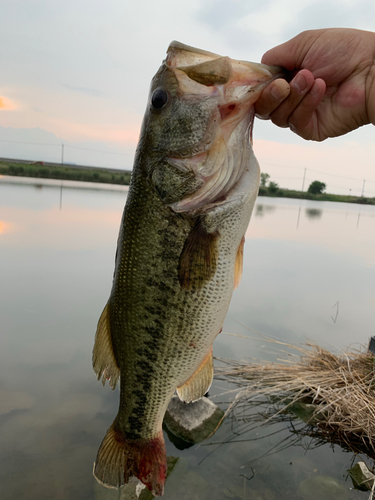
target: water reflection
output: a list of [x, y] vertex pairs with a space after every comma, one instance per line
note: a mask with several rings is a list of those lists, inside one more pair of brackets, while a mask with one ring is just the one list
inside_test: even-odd
[[[96, 494], [92, 466], [100, 441], [113, 419], [118, 403], [118, 395], [97, 383], [91, 367], [91, 353], [97, 320], [110, 291], [118, 229], [127, 192], [84, 189], [48, 183], [38, 190], [33, 184], [6, 184], [0, 179], [0, 319], [0, 482], [1, 500], [94, 499]], [[375, 253], [375, 207], [293, 200], [259, 198], [246, 238], [242, 283], [234, 295], [223, 331], [249, 335], [249, 328], [298, 344], [307, 338], [342, 348], [356, 342], [367, 343], [368, 325], [375, 322]], [[276, 445], [277, 441], [262, 427], [251, 428], [250, 423], [228, 420], [206, 444], [179, 451], [167, 438], [167, 454], [181, 458], [167, 484], [165, 499], [247, 499], [255, 495], [263, 499], [296, 497], [299, 483], [314, 475], [330, 475], [346, 487], [341, 471], [350, 466], [347, 454], [336, 451], [333, 461], [328, 445], [306, 452], [295, 447], [280, 450], [277, 454], [260, 458], [266, 447]], [[261, 342], [221, 334], [215, 343], [214, 351], [217, 356], [240, 359], [251, 356], [274, 361], [280, 354], [262, 348]], [[226, 407], [228, 396], [219, 396], [231, 388], [219, 380], [211, 391], [213, 398]], [[277, 422], [274, 428], [290, 434], [287, 422]], [[332, 305], [340, 302], [340, 311], [334, 324], [335, 310]], [[256, 475], [251, 479], [251, 469], [244, 467], [250, 461]], [[311, 211], [321, 210], [321, 215], [311, 217]], [[295, 223], [300, 212], [298, 231]], [[227, 442], [219, 448], [217, 442]]]
[[306, 208], [305, 211], [306, 217], [311, 220], [321, 219], [323, 212], [323, 210], [316, 208]]
[[255, 206], [255, 208], [254, 215], [257, 217], [263, 217], [265, 214], [274, 212], [276, 209], [277, 208], [273, 205], [266, 205], [261, 203], [257, 203]]

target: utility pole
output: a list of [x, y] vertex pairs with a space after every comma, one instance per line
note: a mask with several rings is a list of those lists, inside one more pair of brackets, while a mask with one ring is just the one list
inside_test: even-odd
[[305, 178], [306, 172], [306, 166], [304, 169], [304, 173], [302, 185], [302, 193], [304, 189]]
[[62, 152], [61, 161], [61, 165], [65, 164], [64, 163], [64, 145], [62, 142]]
[[364, 178], [363, 184], [361, 197], [363, 197], [364, 193], [365, 180]]

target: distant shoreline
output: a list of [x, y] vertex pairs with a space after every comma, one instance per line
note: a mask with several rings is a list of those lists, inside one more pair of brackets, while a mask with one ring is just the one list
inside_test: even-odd
[[375, 205], [375, 197], [370, 198], [368, 197], [362, 197], [346, 195], [339, 195], [326, 193], [320, 194], [314, 194], [295, 190], [291, 190], [283, 188], [271, 189], [271, 190], [267, 187], [260, 187], [259, 192], [259, 196], [275, 197], [280, 198], [303, 199], [318, 201], [326, 201], [346, 203], [350, 203], [371, 205]]
[[[119, 170], [96, 167], [72, 165], [62, 165], [44, 162], [31, 162], [20, 160], [12, 160], [0, 159], [0, 175], [39, 178], [61, 180], [68, 180], [120, 185], [129, 185], [131, 175], [131, 171], [125, 170]], [[375, 198], [330, 194], [326, 193], [320, 194], [313, 194], [305, 192], [281, 188], [273, 189], [266, 187], [260, 187], [258, 196], [277, 197], [313, 200], [375, 205]]]
[[62, 165], [44, 162], [31, 162], [19, 160], [12, 160], [0, 159], [0, 175], [23, 177], [42, 178], [47, 179], [79, 181], [99, 183], [123, 185], [129, 185], [131, 175], [131, 171], [125, 170], [119, 170], [96, 167], [73, 165]]

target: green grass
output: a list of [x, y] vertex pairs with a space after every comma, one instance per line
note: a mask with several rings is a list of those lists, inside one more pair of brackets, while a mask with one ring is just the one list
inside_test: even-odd
[[280, 188], [275, 190], [271, 190], [267, 188], [261, 187], [259, 190], [259, 196], [281, 197], [313, 200], [320, 201], [325, 201], [342, 202], [349, 203], [366, 204], [375, 205], [375, 197], [371, 198], [365, 197], [360, 197], [345, 195], [327, 194], [329, 193], [319, 194], [313, 194], [305, 192]]
[[[92, 182], [125, 185], [129, 185], [131, 173], [130, 171], [119, 171], [114, 172], [103, 169], [95, 168], [74, 168], [67, 166], [59, 165], [54, 166], [41, 164], [41, 162], [33, 163], [28, 162], [22, 163], [16, 163], [9, 161], [0, 161], [0, 175], [19, 176], [38, 178]], [[317, 195], [305, 192], [280, 188], [272, 189], [261, 187], [259, 191], [259, 196], [279, 197], [340, 202], [375, 205], [375, 198], [359, 197], [346, 195], [324, 194]]]
[[13, 163], [10, 161], [0, 161], [0, 175], [18, 176], [38, 178], [64, 180], [69, 180], [90, 182], [114, 184], [129, 185], [131, 173], [128, 171], [122, 171], [114, 172], [96, 168], [74, 168], [62, 165], [58, 166], [44, 165], [40, 162], [32, 163]]

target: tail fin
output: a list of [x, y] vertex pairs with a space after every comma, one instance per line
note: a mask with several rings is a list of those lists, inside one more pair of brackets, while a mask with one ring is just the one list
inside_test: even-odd
[[127, 439], [123, 433], [115, 428], [115, 423], [108, 430], [102, 442], [98, 452], [94, 469], [94, 475], [98, 481], [107, 486], [114, 487], [119, 487], [128, 482], [131, 476], [135, 476], [156, 496], [161, 496], [164, 492], [164, 485], [166, 477], [167, 465], [165, 445], [162, 430], [157, 436], [152, 439]]

